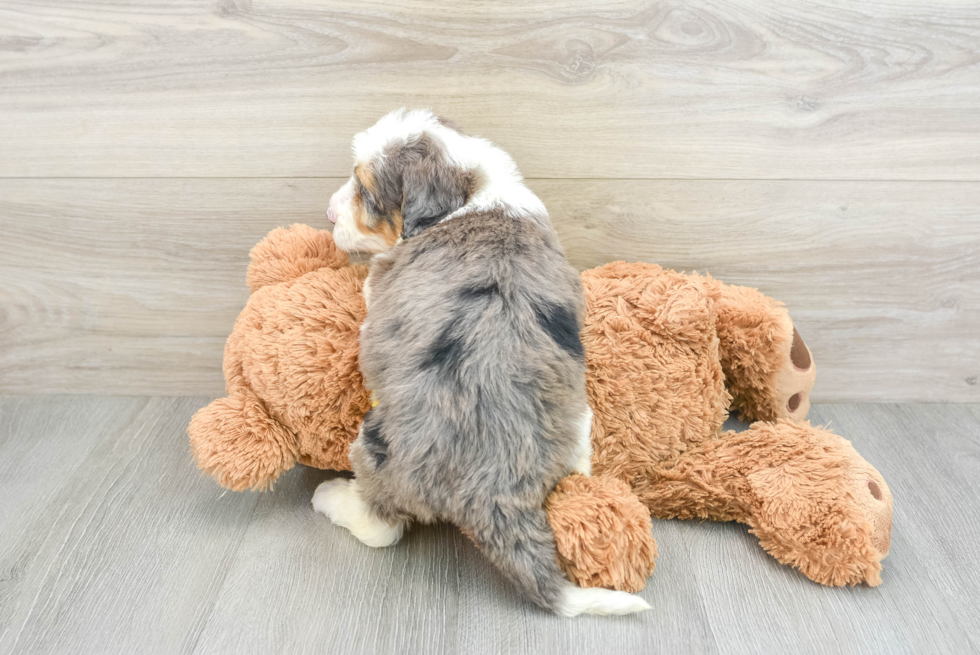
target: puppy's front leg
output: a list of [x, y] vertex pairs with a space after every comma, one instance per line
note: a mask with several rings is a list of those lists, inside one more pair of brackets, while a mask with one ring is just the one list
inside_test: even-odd
[[364, 299], [366, 308], [370, 302], [370, 297], [371, 275], [369, 274], [365, 279], [362, 286], [362, 295]]
[[592, 429], [593, 413], [590, 407], [586, 407], [585, 411], [581, 415], [578, 422], [577, 427], [578, 428], [576, 446], [572, 456], [571, 466], [572, 470], [587, 476], [591, 474], [591, 460], [592, 454], [591, 435]]
[[356, 480], [336, 479], [322, 482], [317, 488], [312, 499], [313, 506], [316, 511], [326, 516], [337, 525], [346, 528], [365, 545], [378, 548], [394, 545], [400, 540], [404, 532], [405, 523], [390, 523], [380, 518], [360, 496]]

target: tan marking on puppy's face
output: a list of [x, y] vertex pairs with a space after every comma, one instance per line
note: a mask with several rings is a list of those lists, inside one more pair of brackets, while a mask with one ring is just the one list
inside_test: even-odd
[[345, 251], [384, 252], [402, 239], [408, 239], [435, 225], [465, 205], [480, 180], [474, 168], [464, 169], [447, 152], [446, 135], [458, 141], [461, 135], [445, 121], [439, 121], [429, 113], [393, 112], [372, 127], [354, 137], [355, 169], [349, 181], [331, 197], [327, 215], [335, 224], [334, 235], [336, 244]]
[[393, 199], [384, 197], [376, 182], [372, 166], [368, 164], [358, 164], [354, 169], [355, 192], [352, 201], [352, 210], [355, 229], [365, 237], [379, 239], [389, 247], [393, 246], [401, 236], [403, 223], [400, 198], [398, 204], [392, 203]]

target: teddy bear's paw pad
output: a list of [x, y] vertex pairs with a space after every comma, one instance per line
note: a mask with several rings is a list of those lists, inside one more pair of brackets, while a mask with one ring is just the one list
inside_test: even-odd
[[335, 479], [321, 483], [317, 488], [312, 499], [314, 509], [328, 518], [336, 525], [346, 528], [365, 545], [377, 548], [387, 547], [395, 544], [402, 538], [405, 524], [399, 523], [392, 524], [378, 517], [360, 497], [356, 481], [343, 479]]
[[562, 590], [562, 596], [556, 612], [563, 616], [572, 617], [584, 614], [611, 615], [624, 615], [652, 609], [650, 605], [640, 597], [626, 592], [610, 590], [602, 588], [581, 588], [569, 583]]
[[810, 393], [815, 380], [815, 366], [811, 353], [794, 325], [792, 339], [785, 354], [785, 361], [776, 374], [773, 412], [776, 418], [804, 420], [810, 408]]
[[811, 368], [812, 364], [812, 357], [809, 350], [795, 326], [793, 332], [793, 340], [791, 346], [790, 358], [793, 365], [797, 370], [805, 372]]

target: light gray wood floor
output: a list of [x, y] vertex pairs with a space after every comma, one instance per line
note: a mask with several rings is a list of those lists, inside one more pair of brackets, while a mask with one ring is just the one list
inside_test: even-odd
[[317, 483], [334, 474], [300, 467], [287, 474], [273, 493], [227, 494], [195, 470], [186, 442], [185, 424], [206, 398], [0, 396], [0, 653], [524, 653], [975, 652], [980, 646], [980, 572], [975, 555], [980, 536], [980, 405], [816, 405], [810, 416], [816, 423], [830, 423], [885, 475], [896, 499], [891, 555], [884, 562], [883, 586], [833, 589], [818, 586], [768, 557], [743, 525], [655, 521], [660, 553], [657, 569], [642, 594], [655, 610], [635, 617], [562, 619], [544, 613], [520, 599], [465, 538], [450, 526], [416, 527], [396, 548], [369, 550], [313, 512], [308, 502]]

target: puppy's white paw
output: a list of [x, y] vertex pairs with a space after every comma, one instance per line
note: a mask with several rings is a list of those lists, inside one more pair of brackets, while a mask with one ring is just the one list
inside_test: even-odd
[[583, 614], [614, 615], [623, 615], [652, 609], [650, 605], [640, 597], [626, 592], [610, 590], [602, 588], [581, 588], [569, 583], [564, 587], [562, 600], [556, 612], [569, 618]]
[[336, 525], [346, 528], [365, 545], [378, 548], [390, 546], [398, 542], [403, 535], [404, 527], [403, 523], [391, 524], [377, 517], [360, 497], [357, 491], [356, 480], [335, 479], [321, 483], [316, 489], [312, 499], [313, 506], [316, 511], [326, 516]]

